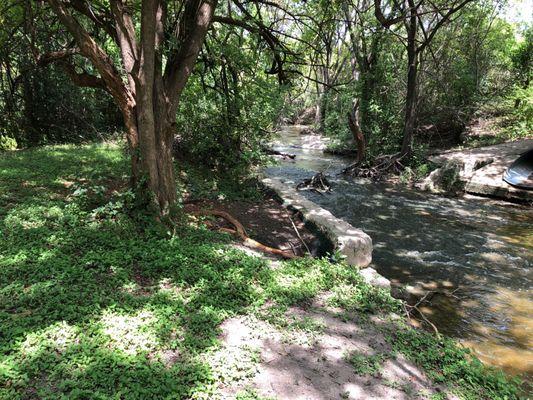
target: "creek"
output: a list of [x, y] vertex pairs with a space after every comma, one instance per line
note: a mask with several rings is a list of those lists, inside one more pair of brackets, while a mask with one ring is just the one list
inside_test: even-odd
[[266, 169], [266, 174], [294, 185], [318, 172], [326, 172], [333, 189], [331, 193], [321, 194], [310, 191], [301, 191], [303, 195], [371, 236], [374, 245], [372, 267], [396, 285], [410, 288], [421, 295], [430, 291], [435, 292], [430, 302], [421, 307], [422, 312], [437, 326], [440, 332], [455, 338], [470, 348], [483, 362], [500, 367], [510, 374], [525, 374], [527, 378], [533, 377], [533, 300], [531, 264], [533, 260], [533, 208], [481, 198], [451, 198], [418, 192], [401, 185], [377, 183], [362, 179], [346, 179], [339, 175], [340, 170], [351, 162], [349, 158], [323, 153], [324, 139], [314, 135], [300, 135], [300, 127], [286, 127], [280, 131], [280, 140], [273, 145], [277, 151], [296, 154], [296, 158], [284, 160]]

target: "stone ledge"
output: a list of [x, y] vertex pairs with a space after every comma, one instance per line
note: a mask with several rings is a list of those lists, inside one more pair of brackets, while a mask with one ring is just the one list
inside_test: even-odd
[[309, 200], [305, 198], [294, 189], [276, 178], [264, 178], [260, 181], [267, 187], [275, 191], [277, 195], [281, 198], [285, 207], [295, 209], [301, 213], [304, 222], [308, 222], [316, 226], [319, 231], [326, 236], [333, 245], [335, 249], [345, 256], [348, 264], [363, 268], [368, 266], [372, 259], [372, 238], [360, 229], [355, 228], [347, 222], [336, 217], [328, 211]]

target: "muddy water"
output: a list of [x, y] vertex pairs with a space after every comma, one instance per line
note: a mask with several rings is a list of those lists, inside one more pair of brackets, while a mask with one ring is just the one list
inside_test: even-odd
[[297, 154], [295, 161], [283, 161], [267, 169], [267, 174], [278, 177], [289, 184], [298, 182], [320, 171], [327, 171], [333, 186], [333, 193], [322, 195], [310, 192], [302, 192], [310, 199], [369, 234], [374, 242], [373, 267], [396, 284], [411, 287], [414, 292], [425, 293], [430, 290], [436, 293], [423, 311], [441, 332], [457, 338], [472, 349], [484, 362], [501, 367], [510, 373], [533, 376], [533, 274], [531, 270], [533, 259], [533, 209], [479, 198], [455, 199], [414, 192], [401, 187], [372, 183], [365, 180], [343, 180], [336, 173], [350, 161], [341, 157], [324, 155], [321, 150], [325, 145], [319, 137], [298, 135], [298, 129], [291, 128], [283, 131], [283, 142], [275, 145], [278, 150]]

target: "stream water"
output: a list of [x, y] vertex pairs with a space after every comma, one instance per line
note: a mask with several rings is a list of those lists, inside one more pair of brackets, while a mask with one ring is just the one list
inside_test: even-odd
[[265, 173], [291, 184], [295, 184], [319, 171], [326, 172], [333, 189], [332, 193], [322, 195], [309, 191], [301, 191], [305, 196], [353, 225], [362, 229], [372, 237], [374, 247], [372, 267], [395, 284], [414, 287], [422, 293], [432, 290], [437, 293], [422, 310], [441, 332], [456, 338], [471, 348], [480, 359], [487, 363], [498, 366], [513, 374], [524, 374], [529, 378], [533, 377], [533, 298], [531, 265], [533, 261], [533, 208], [478, 198], [449, 198], [421, 193], [399, 186], [374, 183], [364, 180], [346, 180], [336, 174], [351, 160], [337, 156], [322, 153], [323, 141], [319, 136], [300, 135], [298, 127], [286, 127], [281, 133], [282, 139], [273, 146], [276, 150], [296, 154], [295, 160], [286, 160], [268, 168]]

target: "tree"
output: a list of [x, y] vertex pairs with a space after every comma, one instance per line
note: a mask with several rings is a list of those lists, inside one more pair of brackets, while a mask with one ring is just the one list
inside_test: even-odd
[[[140, 5], [139, 21], [140, 31], [137, 35], [134, 17], [138, 3], [119, 0], [109, 0], [109, 8], [102, 2], [89, 3], [79, 0], [72, 1], [46, 0], [53, 11], [74, 40], [74, 47], [43, 56], [40, 60], [66, 60], [74, 54], [79, 54], [90, 61], [97, 75], [77, 72], [74, 65], [69, 64], [70, 76], [75, 83], [81, 86], [99, 87], [111, 94], [122, 113], [131, 154], [132, 184], [141, 187], [144, 193], [155, 196], [151, 201], [160, 215], [166, 215], [176, 200], [176, 189], [173, 170], [172, 155], [173, 126], [181, 94], [192, 71], [212, 20], [217, 0], [188, 0], [183, 2], [180, 7], [170, 10], [165, 1], [156, 0], [143, 0]], [[120, 50], [120, 66], [103, 47], [101, 37], [113, 40]], [[88, 25], [98, 34], [89, 32]]]
[[412, 153], [414, 133], [416, 125], [417, 89], [419, 67], [421, 55], [431, 44], [436, 34], [444, 25], [450, 21], [451, 17], [474, 0], [456, 0], [437, 2], [426, 0], [415, 2], [415, 0], [408, 0], [404, 3], [397, 3], [395, 0], [390, 8], [392, 13], [388, 16], [383, 15], [381, 0], [375, 0], [375, 16], [385, 28], [390, 28], [402, 21], [406, 32], [406, 37], [402, 39], [407, 51], [407, 91], [405, 101], [403, 139], [400, 151], [396, 158], [408, 158]]
[[[163, 216], [168, 214], [176, 200], [176, 188], [173, 169], [172, 145], [175, 132], [175, 119], [182, 93], [192, 73], [208, 32], [214, 21], [236, 25], [264, 38], [274, 55], [273, 71], [283, 80], [283, 61], [280, 55], [283, 49], [281, 43], [271, 31], [271, 27], [262, 23], [259, 10], [254, 15], [246, 7], [260, 8], [261, 1], [242, 3], [234, 1], [235, 11], [229, 3], [220, 7], [230, 15], [215, 16], [218, 0], [186, 0], [179, 2], [169, 2], [162, 0], [146, 0], [138, 1], [116, 0], [87, 2], [83, 0], [46, 0], [54, 13], [73, 39], [72, 46], [39, 56], [40, 63], [60, 61], [71, 78], [77, 85], [104, 89], [112, 96], [122, 113], [131, 156], [132, 184], [154, 207], [157, 214]], [[92, 66], [93, 71], [80, 70], [71, 60], [80, 56], [88, 60]], [[264, 2], [277, 10], [284, 11], [278, 4]]]

